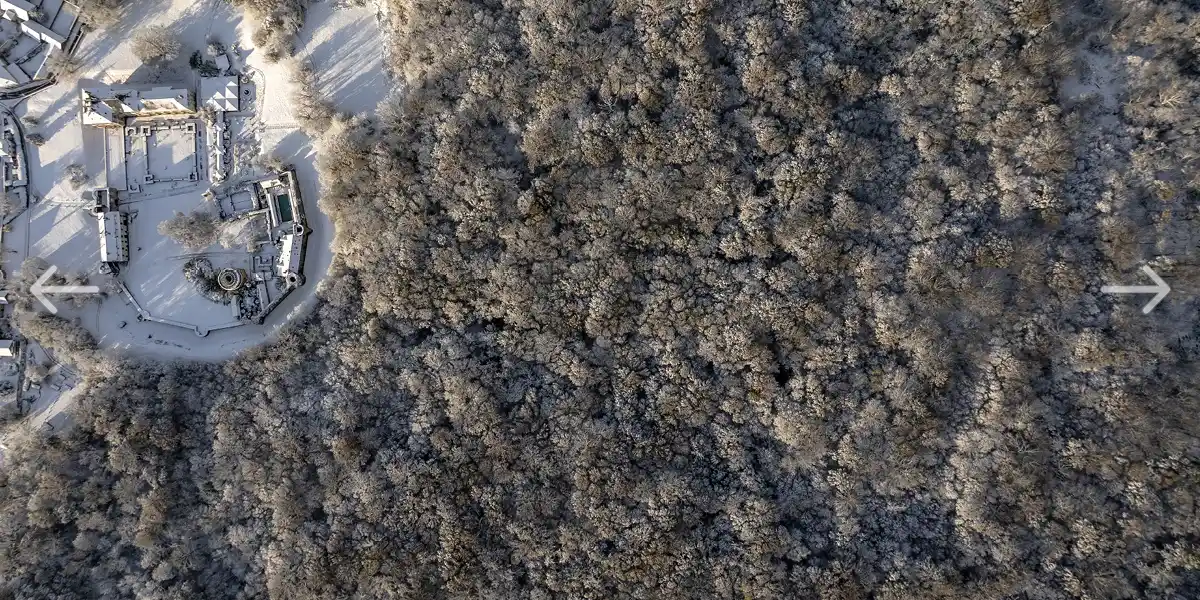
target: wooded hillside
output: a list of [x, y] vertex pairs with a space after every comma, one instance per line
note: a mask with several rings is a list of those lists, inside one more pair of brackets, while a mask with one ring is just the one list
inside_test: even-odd
[[[914, 1], [391, 1], [397, 93], [378, 119], [336, 121], [320, 143], [325, 209], [339, 226], [334, 267], [316, 313], [273, 345], [220, 366], [105, 364], [68, 434], [13, 444], [0, 475], [0, 598], [556, 598], [1087, 599], [1200, 597], [1200, 440], [1195, 217], [1200, 190], [1200, 11], [1195, 2]], [[1133, 298], [1100, 294], [1101, 284], [1135, 281], [1149, 262], [1177, 289], [1151, 316]]]

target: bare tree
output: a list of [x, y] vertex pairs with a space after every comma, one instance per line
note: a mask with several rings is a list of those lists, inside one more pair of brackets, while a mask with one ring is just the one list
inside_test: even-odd
[[82, 66], [82, 64], [75, 55], [63, 50], [55, 50], [46, 62], [46, 67], [59, 81], [70, 83], [78, 79]]
[[294, 113], [301, 126], [307, 131], [314, 134], [320, 134], [328, 129], [335, 115], [335, 111], [331, 103], [321, 95], [317, 87], [318, 82], [314, 71], [311, 65], [305, 62], [297, 61], [291, 61], [290, 67], [291, 71], [290, 79], [294, 86]]
[[173, 217], [165, 221], [160, 222], [157, 228], [159, 233], [172, 239], [189, 249], [197, 250], [205, 248], [218, 241], [220, 234], [220, 222], [211, 211], [200, 209], [189, 213], [176, 212]]
[[135, 56], [144, 63], [165, 63], [175, 60], [178, 56], [181, 48], [181, 44], [177, 36], [167, 28], [162, 26], [153, 26], [140, 29], [134, 34], [132, 46], [132, 50]]
[[82, 20], [90, 26], [97, 29], [102, 29], [114, 23], [120, 16], [125, 0], [79, 0], [78, 4], [82, 9]]
[[64, 169], [64, 173], [67, 177], [68, 181], [73, 188], [78, 189], [84, 186], [90, 179], [84, 166], [78, 163], [74, 163], [69, 165]]

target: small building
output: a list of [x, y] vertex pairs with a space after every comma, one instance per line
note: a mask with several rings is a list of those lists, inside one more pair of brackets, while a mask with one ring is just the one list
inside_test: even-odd
[[5, 189], [13, 185], [19, 174], [19, 170], [13, 150], [7, 140], [0, 133], [0, 169], [2, 169], [2, 175], [1, 179]]
[[128, 232], [127, 215], [119, 211], [108, 211], [101, 213], [98, 217], [100, 240], [100, 254], [101, 262], [108, 263], [123, 263], [128, 261]]
[[2, 181], [5, 190], [12, 191], [13, 186], [23, 186], [27, 184], [22, 148], [19, 144], [19, 139], [15, 134], [15, 128], [9, 118], [3, 118], [4, 125], [0, 133], [0, 171], [2, 171]]
[[200, 79], [199, 91], [202, 104], [209, 109], [220, 112], [236, 112], [240, 110], [240, 85], [237, 77], [230, 76], [222, 77], [205, 77]]
[[17, 347], [17, 343], [13, 340], [0, 340], [0, 358], [12, 358], [16, 357]]
[[128, 242], [128, 215], [117, 210], [116, 190], [109, 188], [100, 188], [90, 192], [95, 202], [91, 212], [97, 219], [100, 244], [100, 256], [102, 264], [123, 263], [129, 261]]
[[[36, 4], [25, 0], [0, 0], [0, 17], [17, 24], [22, 33], [51, 47], [60, 51], [68, 48], [79, 32], [81, 24], [79, 17], [81, 11], [79, 7], [69, 2], [54, 3], [54, 8], [45, 9], [45, 0], [39, 0]], [[49, 13], [40, 18], [45, 22], [40, 22], [31, 17], [44, 10]]]
[[81, 90], [81, 115], [83, 124], [100, 127], [123, 127], [125, 117], [136, 115], [138, 102], [136, 97], [137, 92], [133, 90], [115, 90], [108, 88], [96, 88]]
[[290, 233], [282, 235], [279, 242], [279, 252], [275, 264], [277, 276], [282, 278], [291, 286], [299, 285], [303, 283], [301, 270], [302, 266], [304, 237], [303, 233], [295, 234]]

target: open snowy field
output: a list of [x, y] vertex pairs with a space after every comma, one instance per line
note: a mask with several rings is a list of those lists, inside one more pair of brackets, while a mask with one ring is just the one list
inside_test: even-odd
[[317, 76], [318, 89], [321, 94], [332, 101], [340, 112], [359, 115], [373, 113], [378, 104], [391, 91], [391, 82], [386, 76], [383, 58], [384, 41], [374, 8], [352, 6], [348, 4], [328, 0], [312, 4], [308, 9], [305, 28], [301, 32], [297, 58], [311, 64]]
[[77, 201], [67, 202], [43, 201], [32, 206], [19, 218], [13, 221], [4, 237], [4, 255], [3, 268], [7, 274], [17, 271], [27, 256], [41, 257], [64, 273], [95, 273], [99, 263], [99, 250], [96, 219], [90, 213], [87, 206]]
[[[227, 1], [135, 0], [118, 22], [104, 30], [87, 33], [76, 54], [83, 66], [78, 82], [60, 82], [13, 106], [14, 114], [37, 119], [25, 127], [27, 133], [40, 133], [47, 141], [40, 147], [29, 145], [30, 194], [39, 201], [13, 223], [4, 240], [4, 270], [11, 275], [28, 255], [40, 257], [64, 271], [88, 273], [91, 281], [102, 284], [105, 277], [95, 274], [100, 260], [96, 221], [80, 198], [81, 190], [106, 183], [121, 165], [85, 151], [85, 147], [105, 147], [104, 136], [79, 124], [79, 88], [125, 82], [193, 85], [195, 75], [186, 60], [213, 38], [241, 51], [233, 64], [245, 66], [254, 83], [252, 116], [230, 127], [241, 140], [235, 147], [235, 163], [245, 166], [258, 154], [273, 156], [295, 167], [310, 228], [305, 267], [307, 282], [271, 313], [265, 324], [214, 331], [202, 339], [192, 331], [159, 323], [136, 321], [137, 311], [118, 293], [78, 310], [63, 310], [66, 316], [78, 316], [106, 347], [155, 356], [221, 359], [267, 340], [274, 332], [312, 305], [321, 279], [331, 263], [332, 224], [318, 208], [319, 187], [312, 139], [298, 128], [292, 108], [293, 85], [287, 62], [270, 64], [251, 42], [252, 27]], [[320, 90], [341, 113], [369, 114], [391, 88], [383, 67], [382, 40], [374, 8], [355, 7], [334, 2], [313, 3], [297, 43], [297, 59], [312, 64]], [[230, 322], [231, 308], [200, 298], [180, 273], [187, 253], [176, 243], [157, 235], [157, 222], [202, 203], [201, 193], [211, 182], [206, 180], [197, 185], [183, 182], [163, 194], [148, 194], [121, 207], [132, 213], [129, 263], [125, 280], [138, 302], [154, 316], [210, 325]], [[143, 67], [131, 51], [131, 37], [138, 28], [161, 24], [179, 36], [182, 46], [179, 57], [170, 67], [154, 70]], [[193, 159], [186, 140], [163, 137], [165, 162], [156, 163], [151, 155], [149, 169], [158, 177], [177, 177]], [[78, 188], [62, 174], [71, 164], [83, 167], [89, 181]]]

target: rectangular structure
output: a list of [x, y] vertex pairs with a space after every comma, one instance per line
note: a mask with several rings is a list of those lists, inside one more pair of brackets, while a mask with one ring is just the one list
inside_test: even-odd
[[224, 77], [209, 77], [201, 78], [199, 87], [200, 99], [204, 106], [218, 112], [237, 112], [240, 108], [240, 87], [237, 77], [231, 76]]
[[126, 191], [128, 178], [126, 168], [126, 160], [125, 143], [123, 133], [120, 129], [104, 129], [105, 141], [104, 145], [106, 173], [106, 185], [117, 190]]
[[110, 263], [122, 263], [128, 261], [128, 237], [127, 218], [125, 214], [118, 211], [108, 211], [97, 215], [99, 225], [101, 262]]
[[42, 41], [61, 51], [67, 42], [67, 36], [53, 31], [47, 27], [35, 21], [22, 21], [20, 25], [22, 32], [29, 36]]
[[298, 275], [300, 272], [300, 263], [302, 254], [303, 234], [293, 234], [289, 233], [281, 236], [279, 253], [276, 262], [276, 274], [281, 277], [285, 277], [290, 274], [294, 274]]
[[[23, 34], [61, 51], [67, 48], [79, 29], [79, 6], [59, 0], [41, 0], [37, 4], [22, 0], [0, 0], [0, 16], [15, 23]], [[33, 15], [41, 13], [38, 19], [33, 19]]]
[[158, 87], [139, 93], [140, 105], [137, 115], [130, 116], [140, 116], [187, 113], [192, 112], [191, 94], [186, 88], [180, 88]]
[[101, 127], [122, 127], [126, 118], [172, 115], [185, 115], [194, 113], [190, 92], [185, 88], [157, 87], [146, 90], [141, 90], [134, 88], [114, 88], [101, 87], [81, 90], [82, 122], [86, 125]]

